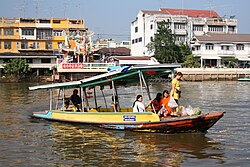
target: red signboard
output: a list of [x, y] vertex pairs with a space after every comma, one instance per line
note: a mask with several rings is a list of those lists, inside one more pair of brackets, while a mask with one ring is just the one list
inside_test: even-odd
[[84, 68], [84, 64], [68, 63], [64, 63], [63, 65], [62, 63], [62, 68], [65, 69], [83, 69]]

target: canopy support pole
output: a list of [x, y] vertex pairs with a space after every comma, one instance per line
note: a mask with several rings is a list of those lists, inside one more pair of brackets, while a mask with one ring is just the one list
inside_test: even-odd
[[[118, 103], [117, 107], [118, 105], [117, 111], [120, 111], [120, 107], [119, 98], [117, 91], [116, 84], [115, 87], [115, 91], [117, 98], [117, 105]], [[118, 110], [118, 108], [119, 108], [119, 109]]]
[[[116, 93], [114, 92], [116, 92], [115, 88], [116, 90], [114, 82], [112, 79], [112, 83], [113, 97], [113, 102], [115, 106], [116, 102], [116, 97], [115, 99]], [[116, 109], [115, 112], [117, 112]]]
[[63, 103], [62, 101], [63, 105], [62, 103], [63, 109], [64, 111], [65, 109], [64, 105], [65, 103], [65, 89], [63, 87], [62, 92], [62, 99]]
[[86, 88], [83, 88], [84, 93], [84, 97], [86, 104], [87, 112], [89, 109], [89, 104], [86, 91]]
[[52, 100], [52, 95], [53, 97], [52, 89], [48, 90], [50, 91], [50, 112], [52, 109], [52, 103], [53, 105]]
[[143, 95], [143, 88], [142, 82], [142, 78], [141, 74], [142, 75], [140, 70], [139, 75], [140, 84], [141, 92], [142, 97]]
[[98, 109], [96, 96], [96, 90], [94, 85], [94, 96], [95, 108]]
[[81, 107], [83, 113], [84, 111], [84, 98], [83, 94], [84, 96], [83, 88], [80, 87], [80, 95], [82, 102], [81, 103]]
[[103, 97], [104, 99], [106, 110], [108, 110], [107, 107], [107, 103], [106, 98], [103, 91], [103, 90], [102, 86], [100, 89]]
[[[146, 92], [147, 90], [148, 97], [150, 101], [152, 100], [151, 97], [148, 85], [146, 81], [142, 72], [141, 71], [141, 75], [145, 88], [146, 86]], [[154, 112], [155, 114], [156, 112], [154, 106], [151, 104], [153, 103], [150, 104]]]

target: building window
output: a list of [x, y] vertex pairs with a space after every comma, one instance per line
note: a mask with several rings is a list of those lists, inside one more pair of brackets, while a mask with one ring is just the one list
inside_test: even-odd
[[230, 50], [230, 46], [221, 46], [221, 50]]
[[32, 46], [33, 49], [39, 49], [40, 47], [40, 42], [34, 42]]
[[123, 40], [122, 45], [129, 45], [129, 42], [128, 41], [124, 41]]
[[51, 59], [47, 58], [43, 58], [45, 59], [41, 59], [41, 63], [51, 63]]
[[214, 50], [214, 45], [212, 44], [207, 44], [205, 45], [206, 49], [207, 50]]
[[9, 41], [5, 41], [4, 44], [4, 49], [11, 49], [11, 42]]
[[61, 49], [64, 45], [64, 43], [62, 42], [58, 42], [58, 49]]
[[138, 43], [138, 38], [136, 38], [135, 41], [135, 43]]
[[235, 32], [235, 27], [233, 26], [228, 26], [228, 32]]
[[20, 42], [17, 42], [16, 44], [16, 48], [19, 49], [20, 49]]
[[200, 45], [196, 45], [194, 48], [194, 50], [198, 50], [196, 51], [200, 50], [201, 46]]
[[22, 35], [29, 36], [34, 36], [34, 29], [28, 29], [24, 28], [23, 30], [22, 28]]
[[53, 36], [63, 36], [63, 31], [61, 30], [54, 30], [53, 32]]
[[150, 29], [153, 29], [153, 24], [151, 24], [150, 27]]
[[31, 58], [26, 58], [25, 61], [26, 59], [26, 63], [33, 63], [33, 59]]
[[8, 28], [4, 28], [4, 35], [14, 35], [14, 29]]
[[21, 45], [21, 49], [28, 49], [28, 42], [22, 42]]
[[139, 40], [139, 42], [142, 42], [142, 37], [140, 37]]
[[52, 30], [50, 29], [37, 29], [37, 37], [38, 41], [40, 39], [48, 39], [46, 40], [51, 39], [52, 39]]
[[153, 37], [151, 35], [150, 40], [152, 43], [153, 41]]
[[209, 32], [223, 32], [223, 26], [209, 26], [208, 29]]
[[236, 47], [237, 50], [244, 50], [244, 45], [242, 44], [237, 44]]
[[193, 27], [193, 31], [203, 31], [203, 26], [201, 25], [194, 25]]
[[185, 24], [175, 23], [174, 26], [175, 29], [185, 29], [186, 28]]
[[185, 42], [186, 37], [184, 36], [179, 36], [181, 35], [177, 36], [176, 37], [176, 41], [179, 42]]
[[59, 20], [53, 20], [53, 23], [56, 24], [60, 24], [62, 22]]
[[136, 43], [135, 42], [134, 38], [132, 41], [132, 44]]
[[52, 42], [46, 42], [46, 49], [52, 49]]
[[138, 27], [135, 27], [135, 33], [139, 32], [138, 31]]

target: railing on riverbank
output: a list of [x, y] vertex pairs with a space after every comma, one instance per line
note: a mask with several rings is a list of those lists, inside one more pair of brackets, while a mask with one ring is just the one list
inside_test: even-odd
[[220, 80], [236, 80], [239, 78], [250, 77], [250, 68], [244, 68], [246, 69], [240, 68], [177, 68], [176, 71], [179, 71], [183, 73], [184, 80], [189, 81], [199, 81]]

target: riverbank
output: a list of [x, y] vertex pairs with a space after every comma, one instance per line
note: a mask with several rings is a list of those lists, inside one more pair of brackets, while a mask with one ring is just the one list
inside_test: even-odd
[[238, 78], [250, 77], [250, 68], [244, 68], [246, 69], [240, 68], [177, 68], [176, 71], [178, 71], [182, 72], [184, 76], [183, 77], [185, 81], [225, 81], [229, 80], [230, 81], [240, 79]]
[[[177, 68], [176, 71], [178, 71], [182, 72], [184, 76], [183, 77], [185, 81], [230, 81], [237, 80], [240, 78], [246, 78], [244, 77], [250, 78], [250, 68], [244, 68], [246, 69], [240, 68]], [[4, 83], [21, 82], [21, 83], [28, 82], [41, 82], [39, 83], [53, 82], [53, 77], [51, 76], [30, 76], [18, 81], [18, 80], [12, 77], [8, 76], [2, 76], [0, 79], [0, 83]], [[169, 79], [159, 79], [161, 78], [151, 81], [154, 82], [164, 82], [168, 80]], [[79, 78], [78, 74], [76, 78], [71, 76], [72, 81], [73, 80], [78, 80], [83, 78]], [[60, 77], [65, 79], [65, 76], [63, 75]], [[58, 74], [57, 78], [60, 78]]]
[[26, 77], [27, 78], [18, 79], [12, 76], [3, 76], [1, 77], [0, 78], [0, 83], [43, 83], [52, 82], [51, 76], [34, 76], [36, 77], [32, 76]]

